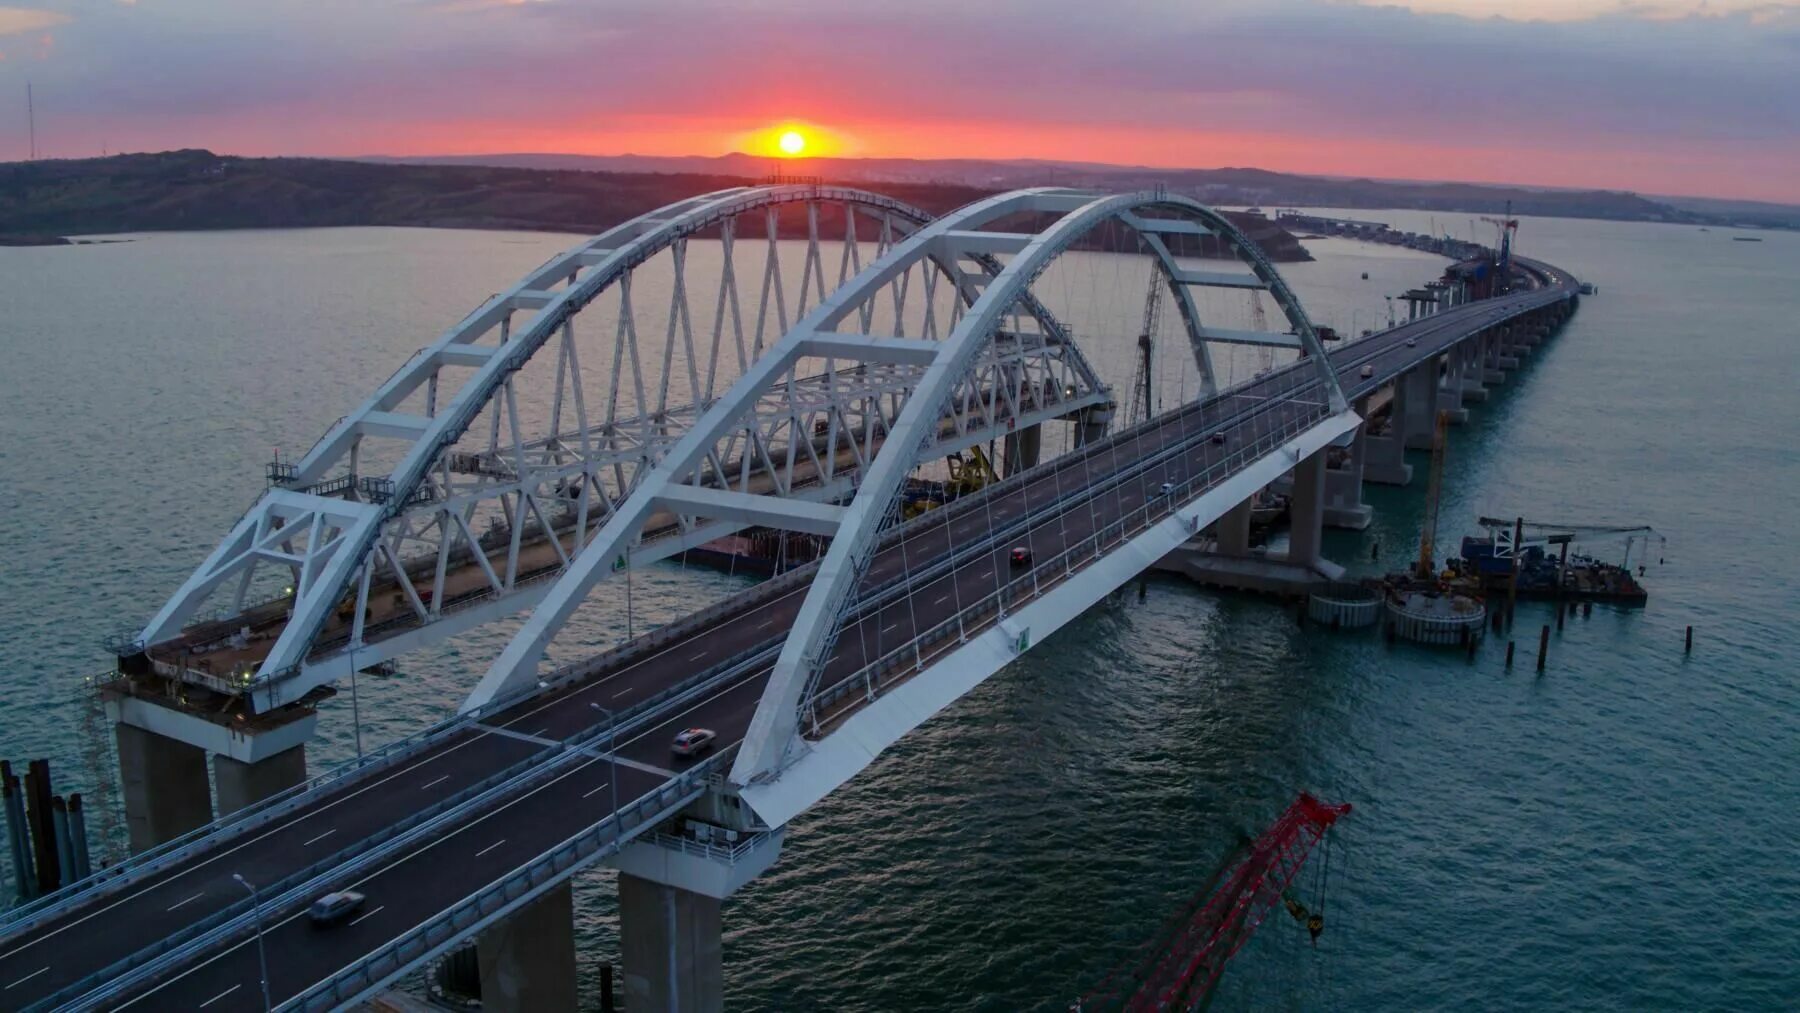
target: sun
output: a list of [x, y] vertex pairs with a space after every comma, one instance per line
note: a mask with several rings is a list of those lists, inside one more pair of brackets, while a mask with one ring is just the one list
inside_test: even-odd
[[782, 133], [777, 140], [777, 146], [782, 153], [788, 156], [797, 156], [805, 150], [807, 143], [805, 136], [797, 130], [789, 130]]

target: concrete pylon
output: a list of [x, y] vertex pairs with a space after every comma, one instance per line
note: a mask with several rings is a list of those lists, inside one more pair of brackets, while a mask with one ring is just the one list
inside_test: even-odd
[[122, 722], [115, 725], [130, 847], [134, 854], [146, 851], [207, 824], [213, 818], [204, 751], [195, 746]]
[[1297, 566], [1317, 568], [1321, 560], [1326, 462], [1326, 451], [1321, 448], [1295, 464], [1289, 508], [1290, 518], [1289, 547], [1286, 561]]
[[303, 782], [306, 778], [305, 745], [301, 743], [254, 763], [245, 763], [220, 754], [214, 755], [214, 771], [218, 792], [218, 814], [223, 817]]
[[709, 1013], [723, 1009], [721, 900], [713, 897], [620, 872], [618, 880], [622, 956], [626, 1009], [677, 1013]]
[[[476, 946], [481, 989], [481, 1009], [501, 1013], [575, 1013], [578, 1009], [572, 890], [567, 880], [480, 933]], [[632, 1009], [655, 1009], [659, 1007], [633, 1005]]]
[[1247, 556], [1251, 548], [1249, 543], [1254, 497], [1244, 500], [1228, 510], [1215, 523], [1216, 550], [1220, 555]]
[[1435, 412], [1437, 405], [1438, 376], [1437, 361], [1432, 359], [1404, 373], [1397, 381], [1394, 423], [1399, 427], [1403, 447], [1410, 449], [1429, 449], [1435, 424]]
[[[1361, 492], [1367, 455], [1366, 422], [1356, 429], [1342, 467], [1327, 469], [1325, 476], [1325, 502], [1323, 520], [1325, 525], [1335, 528], [1351, 530], [1365, 530], [1372, 521], [1372, 508], [1361, 501]], [[1356, 407], [1358, 413], [1366, 418], [1367, 402], [1365, 398], [1358, 401]]]

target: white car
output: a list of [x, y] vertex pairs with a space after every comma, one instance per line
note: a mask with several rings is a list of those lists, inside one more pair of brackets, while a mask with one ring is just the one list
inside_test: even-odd
[[1365, 379], [1372, 378], [1374, 373], [1374, 369], [1372, 364], [1364, 364], [1361, 368], [1360, 373], [1360, 377]]
[[1164, 496], [1171, 496], [1175, 491], [1175, 485], [1171, 482], [1163, 482], [1160, 487], [1160, 493]]
[[1406, 346], [1410, 348], [1417, 346], [1417, 338], [1408, 338], [1405, 342]]
[[676, 756], [691, 757], [711, 748], [716, 738], [716, 733], [710, 729], [697, 727], [685, 729], [677, 734], [672, 743], [672, 751]]

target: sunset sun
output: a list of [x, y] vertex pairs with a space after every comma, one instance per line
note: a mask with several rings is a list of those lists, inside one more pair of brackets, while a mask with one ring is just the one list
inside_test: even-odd
[[788, 130], [780, 135], [777, 142], [779, 148], [782, 153], [789, 156], [796, 156], [802, 153], [806, 147], [806, 138], [797, 130]]

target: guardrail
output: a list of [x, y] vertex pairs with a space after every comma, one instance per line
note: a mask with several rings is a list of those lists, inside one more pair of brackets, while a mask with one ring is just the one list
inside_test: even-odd
[[725, 750], [688, 770], [494, 882], [282, 1004], [284, 1009], [325, 1010], [342, 1008], [357, 1001], [546, 892], [581, 869], [618, 850], [703, 794], [716, 773], [722, 772], [735, 750]]
[[[957, 614], [917, 634], [914, 638], [801, 701], [803, 726], [810, 724], [816, 737], [833, 716], [824, 712], [859, 688], [867, 701], [873, 702], [885, 688], [920, 672], [943, 652], [926, 655], [925, 647], [956, 637], [958, 646], [1004, 617], [1009, 606], [1022, 599], [1032, 599], [1072, 577], [1078, 571], [1077, 560], [1098, 560], [1106, 550], [1119, 545], [1177, 512], [1177, 504], [1197, 498], [1205, 489], [1242, 469], [1249, 461], [1276, 452], [1290, 440], [1327, 418], [1327, 406], [1318, 404], [1319, 412], [1303, 413], [1258, 436], [1251, 444], [1238, 446], [1222, 460], [1178, 484], [1172, 494], [1155, 498], [1031, 569], [974, 602], [962, 604]], [[1188, 451], [1207, 438], [1204, 433], [1157, 456], [1157, 461]], [[1142, 474], [1145, 469], [1133, 468], [1123, 482]], [[1121, 483], [1114, 483], [1108, 490], [1094, 492], [1090, 499], [1105, 495]], [[1046, 582], [1045, 572], [1054, 573], [1060, 564], [1062, 571]], [[983, 552], [992, 552], [992, 539], [983, 545]], [[1293, 406], [1293, 401], [1273, 402], [1280, 407]], [[1276, 410], [1259, 407], [1257, 414]]]

